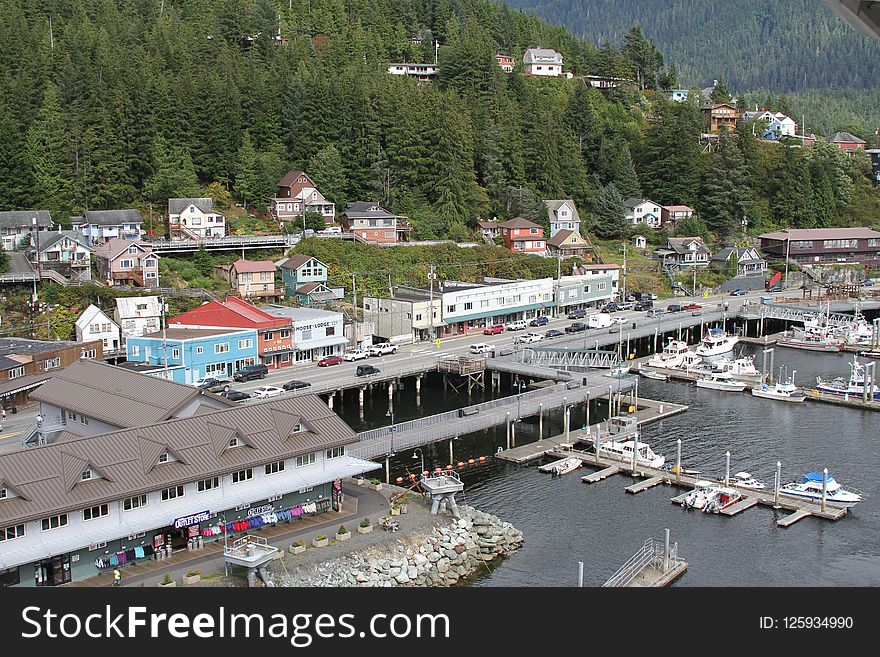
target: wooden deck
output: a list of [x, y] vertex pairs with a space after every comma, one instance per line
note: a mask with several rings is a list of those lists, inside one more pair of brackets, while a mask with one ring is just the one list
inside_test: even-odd
[[731, 506], [721, 510], [720, 512], [722, 515], [731, 516], [735, 515], [758, 504], [758, 499], [754, 497], [745, 497], [738, 502], [737, 502]]
[[626, 487], [625, 491], [629, 493], [636, 494], [660, 484], [664, 482], [664, 476], [656, 476]]
[[625, 586], [637, 588], [654, 587], [653, 588], [669, 586], [674, 581], [680, 577], [686, 572], [688, 565], [686, 562], [681, 562], [676, 565], [671, 567], [665, 574], [662, 570], [652, 567], [647, 567]]
[[620, 472], [620, 466], [612, 466], [582, 477], [582, 481], [585, 483], [596, 483]]

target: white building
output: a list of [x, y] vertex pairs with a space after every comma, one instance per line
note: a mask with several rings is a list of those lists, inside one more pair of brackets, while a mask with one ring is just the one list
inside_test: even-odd
[[121, 338], [119, 326], [98, 307], [92, 304], [82, 313], [75, 323], [76, 335], [76, 341], [82, 342], [100, 339], [103, 343], [104, 354], [121, 349]]
[[544, 202], [548, 210], [550, 226], [550, 238], [553, 238], [560, 230], [565, 230], [580, 234], [580, 225], [581, 221], [575, 204], [572, 199], [564, 199], [560, 200], [545, 200]]
[[485, 277], [483, 284], [474, 284], [455, 281], [444, 281], [441, 287], [444, 330], [446, 335], [467, 333], [473, 331], [480, 331], [488, 325], [522, 319], [527, 319], [549, 313], [554, 305], [554, 290], [552, 277], [534, 280], [511, 280]]
[[343, 314], [324, 310], [268, 304], [259, 309], [273, 316], [290, 319], [293, 326], [293, 345], [296, 362], [305, 362], [341, 354], [350, 342], [344, 335], [343, 324]]
[[523, 60], [526, 75], [559, 77], [562, 74], [563, 56], [555, 50], [549, 49], [526, 49]]
[[142, 221], [140, 211], [136, 209], [85, 211], [83, 216], [71, 216], [72, 229], [81, 231], [88, 240], [91, 246], [115, 238], [131, 240], [139, 240], [144, 232], [141, 227]]
[[0, 211], [0, 235], [3, 250], [14, 250], [20, 245], [23, 239], [31, 233], [36, 225], [38, 231], [44, 231], [52, 228], [53, 222], [48, 210], [34, 210], [30, 211]]
[[391, 63], [388, 67], [388, 73], [393, 75], [406, 76], [411, 77], [423, 82], [430, 81], [437, 77], [439, 70], [438, 64], [429, 63], [425, 64], [419, 63]]
[[363, 301], [364, 317], [374, 324], [374, 335], [396, 344], [404, 344], [435, 339], [439, 330], [445, 325], [442, 318], [442, 297], [436, 289], [432, 300], [430, 290], [397, 285], [393, 290], [393, 298], [366, 297]]
[[631, 197], [626, 200], [626, 220], [633, 225], [644, 225], [652, 228], [659, 229], [662, 227], [662, 207], [658, 204], [648, 199]]
[[[792, 119], [786, 115], [780, 112], [771, 112], [764, 110], [743, 112], [741, 119], [743, 121], [755, 120], [756, 122], [763, 123], [765, 127], [764, 130], [769, 130], [781, 136], [795, 136], [797, 133], [797, 123]], [[764, 131], [757, 131], [759, 135]]]
[[213, 198], [174, 198], [168, 200], [168, 214], [170, 235], [172, 239], [188, 239], [221, 238], [226, 236], [226, 223], [224, 217], [213, 210]]
[[116, 297], [116, 309], [114, 313], [114, 319], [120, 328], [123, 348], [127, 338], [133, 336], [141, 336], [161, 330], [163, 313], [162, 305], [158, 296], [146, 296], [142, 297]]

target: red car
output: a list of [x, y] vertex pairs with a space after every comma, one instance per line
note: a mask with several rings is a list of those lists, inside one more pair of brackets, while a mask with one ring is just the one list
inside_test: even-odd
[[686, 305], [682, 307], [686, 310], [697, 310], [702, 308], [703, 307], [699, 304], [693, 303]]
[[342, 358], [338, 356], [330, 356], [322, 359], [316, 364], [319, 366], [328, 366], [340, 364], [344, 362]]
[[488, 327], [483, 331], [484, 335], [489, 335], [500, 334], [504, 332], [504, 324], [496, 324]]

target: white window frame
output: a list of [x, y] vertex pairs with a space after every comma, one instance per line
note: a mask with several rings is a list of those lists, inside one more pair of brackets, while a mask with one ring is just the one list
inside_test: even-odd
[[231, 479], [233, 484], [240, 483], [253, 479], [253, 468], [249, 468], [234, 472], [231, 475]]
[[109, 504], [104, 503], [91, 507], [86, 508], [82, 510], [83, 517], [83, 521], [86, 522], [109, 515]]
[[26, 536], [26, 525], [23, 523], [18, 524], [5, 527], [0, 531], [0, 542], [17, 539]]
[[[129, 511], [147, 506], [148, 502], [148, 497], [146, 494], [142, 494], [122, 499], [122, 507], [123, 511]], [[125, 508], [127, 504], [128, 508]]]
[[[185, 488], [182, 484], [177, 486], [175, 486], [163, 489], [160, 492], [160, 498], [163, 502], [172, 500], [181, 497], [185, 496]], [[175, 493], [172, 495], [171, 493]]]
[[266, 476], [285, 471], [285, 461], [281, 460], [281, 461], [269, 463], [265, 465], [265, 472]]
[[[68, 513], [64, 513], [41, 519], [41, 527], [42, 531], [51, 531], [58, 528], [68, 526]], [[57, 523], [54, 527], [52, 526], [53, 520]]]

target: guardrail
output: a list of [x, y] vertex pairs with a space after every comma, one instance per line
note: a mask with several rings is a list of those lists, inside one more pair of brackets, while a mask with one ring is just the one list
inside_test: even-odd
[[[649, 537], [641, 548], [603, 584], [603, 587], [624, 587], [650, 565], [661, 569], [666, 559], [664, 542]], [[678, 556], [678, 544], [676, 543], [670, 546], [669, 557], [669, 569], [673, 568], [681, 561]]]

